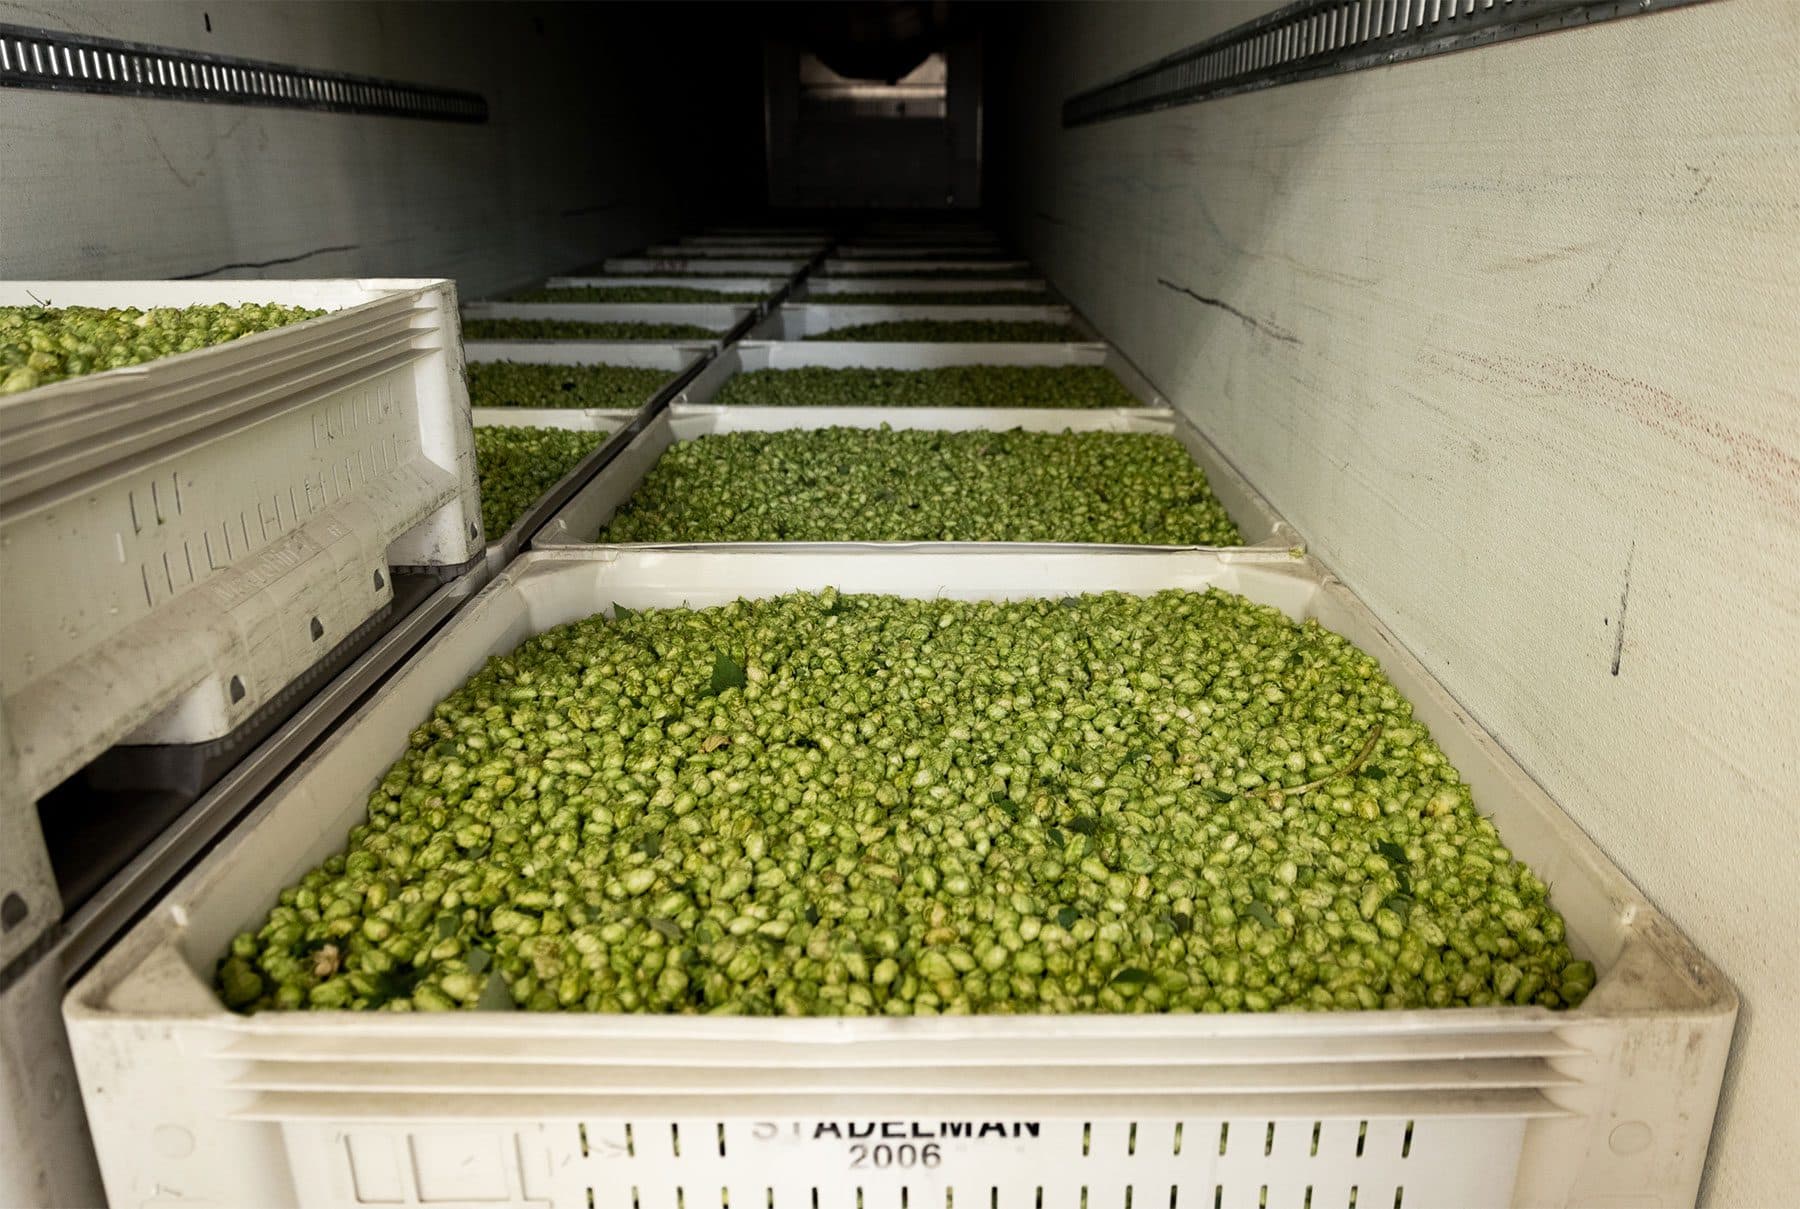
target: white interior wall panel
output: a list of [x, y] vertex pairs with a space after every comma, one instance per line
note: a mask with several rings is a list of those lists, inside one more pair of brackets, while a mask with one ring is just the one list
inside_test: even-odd
[[[666, 73], [643, 51], [660, 27], [673, 38], [678, 13], [648, 14], [622, 7], [545, 4], [420, 4], [221, 0], [34, 4], [0, 0], [0, 21], [483, 92], [490, 121], [476, 124], [8, 89], [0, 106], [0, 278], [452, 276], [466, 298], [504, 289], [678, 232], [717, 205], [731, 206], [714, 178], [741, 179], [732, 139], [719, 139], [707, 176], [693, 150], [722, 120], [705, 61], [696, 57], [687, 87], [665, 89]], [[747, 62], [747, 104], [758, 97], [758, 64]], [[745, 140], [757, 136], [760, 115], [745, 111]], [[693, 55], [722, 53], [720, 45], [701, 40]], [[761, 148], [745, 141], [745, 163], [756, 164]]]
[[1705, 1199], [1718, 1206], [1790, 1204], [1800, 1180], [1792, 1097], [1800, 1078], [1800, 963], [1788, 919], [1800, 873], [1795, 831], [1800, 766], [1800, 390], [1800, 6], [1785, 0], [1731, 0], [1068, 130], [1058, 120], [1064, 97], [1274, 7], [1266, 4], [1056, 4], [1035, 10], [1013, 76], [1017, 108], [1011, 206], [1027, 250], [1061, 289], [1190, 416], [1627, 871], [1734, 979], [1744, 1003]]

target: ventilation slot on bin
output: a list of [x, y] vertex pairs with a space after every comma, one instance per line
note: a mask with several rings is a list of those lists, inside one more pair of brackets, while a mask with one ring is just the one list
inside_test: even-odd
[[[974, 1209], [1159, 1209], [1165, 1200], [1171, 1209], [1404, 1209], [1405, 1203], [1508, 1206], [1525, 1123], [1520, 1119], [1442, 1118], [1191, 1121], [1160, 1119], [1081, 1122], [967, 1122], [935, 1120], [602, 1120], [493, 1127], [287, 1126], [291, 1159], [309, 1206], [435, 1202], [452, 1192], [459, 1204], [525, 1204], [555, 1209], [694, 1209], [737, 1205], [778, 1209], [912, 1209], [916, 1206]], [[1173, 1139], [1188, 1126], [1227, 1140], [1219, 1154], [1177, 1150]], [[644, 1153], [633, 1141], [647, 1132], [669, 1142]], [[1231, 1145], [1232, 1135], [1261, 1139], [1262, 1145]], [[719, 1140], [714, 1146], [693, 1147], [697, 1135]], [[353, 1199], [323, 1193], [331, 1188], [355, 1191]]]

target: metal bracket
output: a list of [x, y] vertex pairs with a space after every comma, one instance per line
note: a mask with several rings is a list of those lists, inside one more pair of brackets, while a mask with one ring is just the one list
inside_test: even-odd
[[484, 124], [488, 119], [487, 100], [479, 93], [187, 50], [0, 23], [0, 86], [154, 99], [281, 108]]
[[1061, 124], [1072, 127], [1320, 77], [1494, 44], [1520, 37], [1584, 27], [1608, 20], [1686, 6], [1703, 0], [1300, 0], [1066, 99]]

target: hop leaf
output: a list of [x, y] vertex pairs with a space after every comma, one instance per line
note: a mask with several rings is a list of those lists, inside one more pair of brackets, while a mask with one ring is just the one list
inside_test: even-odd
[[721, 651], [716, 654], [708, 691], [710, 695], [717, 695], [728, 689], [745, 687], [748, 683], [745, 669], [739, 662]]
[[517, 1007], [510, 993], [505, 979], [497, 969], [489, 975], [475, 1006], [477, 1011], [516, 1011]]

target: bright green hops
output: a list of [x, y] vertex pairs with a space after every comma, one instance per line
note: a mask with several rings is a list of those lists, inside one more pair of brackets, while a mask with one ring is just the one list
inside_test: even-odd
[[850, 325], [807, 336], [807, 340], [917, 342], [1024, 342], [1045, 343], [1080, 342], [1090, 339], [1071, 325], [1045, 321], [1015, 321], [960, 319], [908, 319]]
[[819, 304], [894, 305], [1006, 306], [1021, 305], [1034, 306], [1051, 305], [1047, 292], [1039, 290], [1008, 289], [1002, 290], [940, 291], [877, 291], [815, 294], [808, 301]]
[[632, 322], [593, 322], [547, 319], [499, 318], [464, 319], [462, 326], [465, 340], [651, 341], [686, 340], [714, 340], [720, 333], [693, 324]]
[[635, 304], [760, 302], [765, 295], [758, 293], [740, 293], [681, 286], [619, 285], [543, 288], [526, 290], [511, 296], [511, 301]]
[[852, 406], [1030, 408], [1132, 408], [1146, 406], [1129, 392], [1110, 371], [1098, 366], [1007, 366], [971, 365], [920, 369], [799, 367], [792, 369], [751, 371], [732, 376], [713, 401], [717, 404], [783, 406]]
[[876, 272], [838, 272], [821, 274], [836, 279], [855, 279], [859, 277], [972, 279], [991, 278], [1016, 278], [1026, 271], [1015, 267], [986, 267], [953, 269], [931, 268], [902, 268], [906, 261], [901, 259], [881, 264]]
[[534, 502], [607, 438], [604, 432], [537, 427], [482, 427], [474, 429], [474, 442], [481, 499], [483, 528], [491, 541], [503, 535]]
[[64, 379], [151, 361], [170, 355], [197, 350], [323, 315], [325, 311], [272, 304], [210, 305], [183, 307], [123, 308], [0, 306], [0, 395], [15, 394]]
[[815, 593], [575, 621], [493, 659], [417, 727], [341, 851], [301, 878], [220, 958], [218, 988], [230, 1007], [443, 1010], [495, 1000], [534, 1010], [812, 1015], [1367, 1010], [1494, 1004], [1576, 1006], [1595, 983], [1592, 966], [1573, 957], [1543, 883], [1514, 857], [1372, 657], [1320, 626], [1217, 590], [988, 603]]
[[604, 542], [795, 541], [1024, 541], [1183, 545], [1242, 545], [1242, 535], [1211, 491], [1203, 472], [1174, 437], [1137, 433], [992, 431], [952, 432], [835, 427], [710, 435], [671, 447], [597, 540]]
[[667, 370], [611, 365], [553, 365], [500, 361], [468, 363], [467, 370], [471, 406], [478, 407], [514, 407], [592, 409], [635, 409], [644, 406], [675, 374]]

